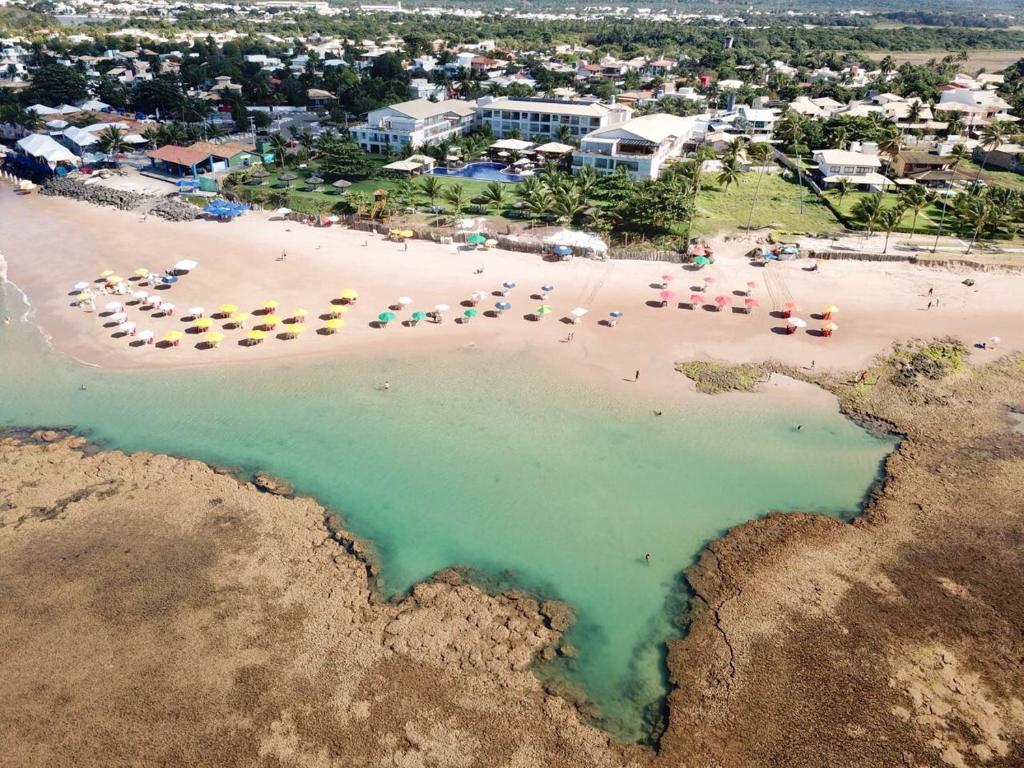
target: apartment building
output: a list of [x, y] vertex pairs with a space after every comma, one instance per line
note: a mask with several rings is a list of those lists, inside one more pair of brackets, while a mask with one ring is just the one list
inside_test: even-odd
[[668, 161], [681, 155], [686, 144], [691, 140], [699, 125], [703, 125], [705, 121], [695, 116], [683, 117], [666, 114], [651, 114], [632, 119], [620, 124], [594, 131], [583, 137], [580, 148], [573, 153], [573, 170], [591, 165], [599, 174], [611, 173], [621, 168], [626, 170], [634, 180], [655, 179]]
[[464, 134], [476, 123], [477, 102], [453, 99], [436, 102], [425, 99], [415, 99], [371, 111], [368, 115], [367, 122], [350, 127], [350, 131], [357, 144], [367, 152], [380, 153], [389, 149], [398, 150], [407, 146], [420, 147]]
[[535, 98], [482, 97], [477, 103], [478, 120], [481, 125], [489, 125], [496, 138], [506, 138], [516, 136], [532, 139], [537, 136], [543, 141], [559, 138], [561, 126], [566, 126], [571, 137], [581, 138], [596, 130], [625, 122], [632, 115], [632, 110], [624, 105], [606, 104], [596, 101], [569, 101]]

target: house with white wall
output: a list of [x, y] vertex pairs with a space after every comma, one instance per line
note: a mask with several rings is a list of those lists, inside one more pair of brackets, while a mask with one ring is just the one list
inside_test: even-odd
[[350, 132], [358, 145], [368, 152], [381, 153], [389, 149], [398, 150], [408, 146], [419, 147], [463, 135], [476, 123], [477, 101], [452, 99], [436, 102], [425, 99], [415, 99], [370, 111], [366, 123], [350, 126]]
[[580, 148], [573, 153], [573, 165], [574, 171], [586, 166], [592, 167], [600, 174], [611, 173], [623, 168], [635, 180], [657, 178], [667, 162], [681, 154], [702, 121], [696, 116], [683, 117], [667, 114], [651, 114], [631, 119], [623, 123], [594, 131], [583, 137]]
[[546, 141], [557, 138], [560, 134], [562, 126], [566, 126], [570, 137], [580, 138], [598, 129], [625, 122], [632, 114], [632, 110], [623, 105], [581, 100], [569, 101], [554, 99], [493, 97], [485, 96], [476, 103], [480, 124], [489, 125], [496, 138], [518, 137], [531, 139], [536, 136]]

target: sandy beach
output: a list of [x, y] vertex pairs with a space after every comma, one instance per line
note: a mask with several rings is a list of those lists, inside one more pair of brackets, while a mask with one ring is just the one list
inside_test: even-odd
[[[955, 335], [972, 344], [1000, 335], [1003, 352], [1024, 348], [1012, 329], [1024, 327], [1024, 274], [1008, 272], [949, 271], [901, 263], [824, 262], [819, 272], [808, 271], [806, 259], [756, 268], [745, 257], [752, 240], [716, 241], [716, 264], [699, 272], [677, 265], [637, 261], [545, 262], [535, 255], [493, 250], [478, 252], [416, 240], [405, 245], [344, 228], [315, 228], [254, 212], [232, 223], [209, 222], [173, 223], [62, 199], [0, 195], [0, 219], [9, 223], [0, 253], [7, 262], [7, 275], [31, 301], [30, 318], [50, 337], [56, 349], [86, 363], [114, 368], [179, 366], [372, 352], [393, 355], [408, 349], [442, 351], [474, 344], [492, 350], [530, 351], [557, 368], [621, 382], [641, 370], [643, 384], [677, 383], [672, 364], [694, 358], [739, 362], [774, 359], [793, 366], [856, 371], [898, 339]], [[102, 316], [106, 298], [100, 297], [95, 314], [72, 306], [74, 283], [93, 280], [106, 268], [128, 277], [141, 266], [160, 273], [185, 257], [200, 262], [198, 267], [161, 295], [176, 306], [174, 317], [159, 317], [129, 305], [128, 318], [161, 338], [169, 330], [189, 330], [188, 307], [203, 306], [208, 316], [225, 302], [253, 312], [270, 298], [281, 302], [277, 314], [286, 319], [297, 308], [307, 309], [306, 332], [296, 339], [280, 340], [281, 325], [258, 347], [240, 346], [245, 331], [224, 330], [225, 339], [218, 349], [201, 349], [202, 334], [186, 333], [179, 347], [133, 346]], [[321, 335], [322, 316], [345, 287], [359, 291], [359, 300], [347, 313], [345, 328], [332, 336]], [[678, 308], [707, 277], [715, 279], [706, 292], [709, 304], [721, 294], [734, 300], [726, 310]], [[781, 333], [784, 322], [770, 314], [791, 299], [809, 325], [792, 336]], [[413, 310], [430, 310], [441, 302], [451, 307], [442, 324], [401, 325]], [[840, 328], [830, 339], [818, 336], [816, 314], [830, 303], [840, 308], [833, 319]], [[504, 281], [518, 284], [508, 297], [513, 308], [500, 317], [487, 316]], [[403, 295], [414, 300], [385, 330], [376, 326], [376, 318]], [[487, 293], [471, 323], [454, 322], [475, 290]], [[758, 284], [751, 294], [761, 303], [750, 315], [739, 312], [748, 280]], [[657, 285], [666, 273], [678, 298], [661, 308]], [[527, 318], [540, 303], [549, 303], [554, 312], [538, 322]], [[567, 324], [567, 313], [577, 306], [590, 311], [576, 326]], [[615, 328], [601, 323], [613, 309], [625, 314]], [[533, 297], [543, 283], [556, 286], [546, 302]]]

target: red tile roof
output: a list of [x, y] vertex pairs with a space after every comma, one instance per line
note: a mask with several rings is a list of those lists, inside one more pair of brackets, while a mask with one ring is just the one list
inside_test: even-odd
[[182, 147], [174, 145], [166, 145], [157, 149], [147, 152], [147, 156], [153, 159], [187, 167], [190, 167], [204, 161], [209, 157], [209, 153], [190, 147]]

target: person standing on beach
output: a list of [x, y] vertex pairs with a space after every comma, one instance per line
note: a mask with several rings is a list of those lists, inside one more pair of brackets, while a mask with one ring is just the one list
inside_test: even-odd
[[640, 372], [638, 368], [635, 373], [634, 379], [634, 383], [638, 383]]

